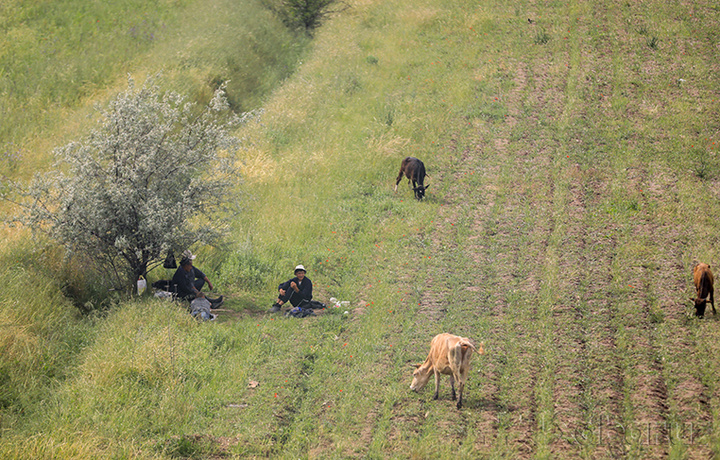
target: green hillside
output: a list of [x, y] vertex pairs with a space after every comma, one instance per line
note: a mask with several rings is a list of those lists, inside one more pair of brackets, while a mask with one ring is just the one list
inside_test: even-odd
[[[94, 282], [77, 261], [65, 259], [52, 242], [35, 241], [20, 229], [3, 229], [0, 274], [6, 285], [0, 295], [0, 458], [713, 458], [720, 455], [719, 324], [710, 307], [703, 320], [694, 317], [691, 269], [696, 260], [718, 267], [720, 165], [716, 143], [720, 139], [718, 61], [720, 10], [713, 2], [601, 2], [349, 1], [350, 8], [331, 17], [311, 38], [288, 30], [258, 2], [119, 2], [116, 11], [89, 13], [70, 0], [53, 14], [19, 1], [0, 6], [0, 30], [6, 32], [0, 52], [0, 114], [2, 118], [0, 174], [21, 179], [50, 166], [50, 150], [91, 130], [93, 108], [124, 88], [127, 72], [139, 77], [163, 71], [165, 85], [203, 102], [218, 81], [230, 80], [229, 96], [237, 111], [261, 107], [263, 113], [236, 133], [244, 142], [238, 157], [241, 210], [225, 248], [196, 247], [197, 264], [228, 299], [216, 322], [197, 323], [177, 304], [150, 299], [118, 300], [108, 308], [82, 315], [69, 294], [92, 290]], [[432, 400], [432, 382], [420, 394], [409, 391], [412, 365], [425, 359], [432, 336], [447, 331], [484, 343], [485, 354], [474, 358], [461, 411], [450, 399], [448, 377], [442, 377], [439, 401]], [[276, 288], [299, 262], [307, 266], [317, 300], [341, 299], [349, 306], [324, 310], [315, 318], [292, 319], [266, 313]], [[423, 159], [430, 176], [426, 200], [416, 202], [405, 180], [392, 192], [401, 159], [409, 154]], [[128, 27], [148, 15], [147, 24], [164, 24], [162, 37], [137, 44]], [[41, 78], [28, 90], [12, 75], [34, 67], [66, 79], [63, 86]], [[43, 61], [42, 34], [57, 38], [60, 61]], [[87, 23], [123, 16], [123, 27], [87, 27]], [[94, 51], [77, 45], [94, 35]]]

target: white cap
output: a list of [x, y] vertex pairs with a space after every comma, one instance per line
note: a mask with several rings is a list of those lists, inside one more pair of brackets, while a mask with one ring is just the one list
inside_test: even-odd
[[301, 264], [300, 264], [296, 266], [294, 272], [298, 272], [296, 271], [301, 270], [305, 272], [307, 272], [306, 271], [305, 267]]
[[186, 258], [190, 260], [194, 260], [196, 256], [192, 254], [190, 250], [185, 250], [182, 254], [182, 258]]

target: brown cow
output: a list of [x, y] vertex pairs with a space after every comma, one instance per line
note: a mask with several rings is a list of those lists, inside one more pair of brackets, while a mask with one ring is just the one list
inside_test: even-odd
[[433, 399], [438, 400], [439, 394], [440, 374], [450, 375], [450, 380], [452, 392], [452, 400], [456, 399], [455, 384], [457, 380], [459, 397], [456, 408], [460, 409], [462, 405], [463, 391], [468, 375], [470, 360], [474, 351], [483, 355], [483, 342], [477, 350], [469, 339], [446, 333], [440, 333], [431, 340], [431, 348], [425, 363], [414, 365], [418, 368], [412, 373], [414, 377], [410, 387], [412, 391], [420, 391], [428, 382], [431, 374], [435, 375], [435, 391]]
[[697, 295], [694, 301], [696, 312], [696, 316], [702, 318], [704, 315], [708, 294], [710, 298], [710, 303], [712, 307], [714, 315], [717, 315], [714, 305], [714, 278], [709, 265], [702, 263], [700, 263], [693, 268], [693, 278], [697, 293]]
[[408, 179], [410, 184], [413, 189], [416, 198], [419, 200], [423, 198], [425, 194], [425, 190], [430, 187], [424, 185], [424, 180], [426, 176], [425, 166], [422, 161], [414, 157], [407, 157], [402, 160], [400, 170], [396, 180], [396, 184], [394, 190], [397, 191], [398, 184], [402, 179], [404, 174]]

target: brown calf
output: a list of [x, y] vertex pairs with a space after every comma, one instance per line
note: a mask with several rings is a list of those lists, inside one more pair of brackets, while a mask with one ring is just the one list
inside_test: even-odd
[[452, 392], [452, 400], [456, 399], [455, 385], [457, 381], [459, 397], [456, 406], [459, 410], [462, 406], [463, 391], [468, 375], [470, 360], [474, 351], [483, 355], [483, 343], [477, 350], [469, 339], [446, 333], [440, 333], [431, 340], [431, 348], [425, 363], [414, 365], [418, 368], [413, 373], [413, 380], [410, 386], [411, 390], [419, 392], [428, 382], [431, 374], [435, 375], [435, 388], [434, 399], [438, 400], [439, 394], [440, 374], [450, 375], [450, 380]]
[[424, 180], [426, 176], [425, 166], [422, 161], [414, 157], [407, 157], [402, 160], [400, 170], [396, 180], [396, 184], [394, 190], [397, 191], [398, 184], [402, 179], [404, 174], [407, 177], [415, 194], [415, 197], [419, 200], [423, 198], [426, 190], [430, 186], [424, 186]]
[[712, 307], [714, 316], [717, 314], [714, 305], [714, 278], [709, 265], [702, 263], [700, 263], [693, 268], [693, 277], [697, 295], [694, 301], [697, 317], [704, 317], [708, 294], [710, 298], [710, 303]]

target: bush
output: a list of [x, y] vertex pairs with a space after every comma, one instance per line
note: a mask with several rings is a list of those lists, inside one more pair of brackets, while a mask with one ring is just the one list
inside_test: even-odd
[[329, 15], [343, 11], [349, 7], [346, 3], [336, 0], [281, 0], [280, 6], [269, 5], [269, 7], [279, 13], [283, 21], [288, 27], [303, 29], [310, 33], [315, 29], [319, 27], [322, 23]]

